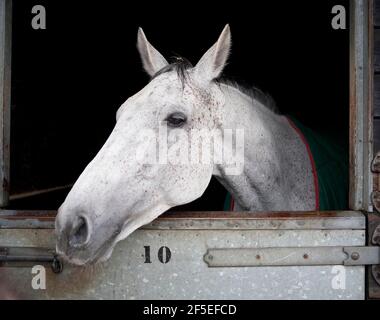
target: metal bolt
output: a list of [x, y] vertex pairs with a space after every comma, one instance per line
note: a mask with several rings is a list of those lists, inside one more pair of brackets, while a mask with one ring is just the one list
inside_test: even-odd
[[258, 260], [262, 258], [261, 257], [260, 255], [256, 255], [256, 259]]
[[306, 252], [303, 256], [304, 259], [308, 259], [309, 257], [307, 253]]
[[59, 259], [57, 256], [54, 256], [51, 266], [52, 271], [57, 274], [62, 272], [63, 270], [63, 264]]
[[353, 252], [351, 255], [351, 259], [353, 260], [357, 260], [361, 257], [360, 256], [358, 252]]

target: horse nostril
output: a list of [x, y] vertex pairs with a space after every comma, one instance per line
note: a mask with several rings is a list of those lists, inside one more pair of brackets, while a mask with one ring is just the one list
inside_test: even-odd
[[76, 221], [73, 225], [72, 230], [69, 236], [69, 245], [72, 247], [79, 247], [83, 246], [88, 242], [89, 238], [89, 231], [88, 224], [85, 218], [81, 217], [78, 217]]

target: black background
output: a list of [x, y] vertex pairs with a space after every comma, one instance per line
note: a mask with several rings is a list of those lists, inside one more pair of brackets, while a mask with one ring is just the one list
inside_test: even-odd
[[[225, 24], [230, 23], [233, 43], [230, 59], [224, 74], [247, 85], [255, 85], [273, 96], [281, 112], [293, 114], [313, 129], [332, 133], [345, 148], [348, 142], [349, 80], [349, 30], [332, 30], [331, 23], [333, 5], [340, 4], [346, 7], [348, 17], [349, 1], [231, 1], [226, 4], [219, 2], [167, 2], [124, 1], [120, 2], [38, 1], [15, 0], [13, 19], [11, 158], [11, 194], [72, 183], [105, 142], [115, 123], [116, 110], [130, 96], [142, 88], [148, 82], [148, 76], [144, 74], [135, 45], [138, 26], [142, 26], [150, 42], [165, 56], [182, 55], [195, 64], [202, 55], [217, 39]], [[224, 196], [223, 188], [215, 180], [201, 199], [186, 208], [191, 209], [216, 210], [221, 208]], [[57, 208], [67, 191], [63, 191], [54, 197], [40, 198], [33, 202], [13, 202], [15, 207]], [[37, 4], [44, 5], [47, 13], [47, 30], [35, 30], [31, 28], [32, 7]]]

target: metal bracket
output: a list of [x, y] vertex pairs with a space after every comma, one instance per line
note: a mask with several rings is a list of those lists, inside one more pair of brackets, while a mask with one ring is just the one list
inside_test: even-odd
[[33, 266], [38, 263], [41, 264], [48, 264], [51, 268], [54, 273], [61, 273], [63, 269], [63, 264], [61, 260], [56, 255], [54, 250], [45, 248], [27, 247], [0, 247], [0, 267], [28, 267]]
[[209, 267], [251, 267], [274, 266], [302, 266], [325, 265], [342, 265], [349, 266], [376, 265], [380, 264], [380, 247], [376, 246], [370, 247], [363, 246], [353, 247], [280, 247], [258, 248], [222, 248], [208, 249], [204, 256], [204, 260]]

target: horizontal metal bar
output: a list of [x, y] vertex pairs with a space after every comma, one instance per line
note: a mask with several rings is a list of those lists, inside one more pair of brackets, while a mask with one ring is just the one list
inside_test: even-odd
[[0, 255], [0, 263], [17, 262], [53, 262], [54, 258], [54, 256], [53, 255], [49, 256], [38, 256], [40, 255], [32, 256], [21, 255], [19, 256], [4, 256]]
[[380, 264], [380, 247], [363, 247], [365, 246], [351, 247], [332, 246], [330, 247], [284, 247], [262, 248], [222, 248], [208, 249], [204, 257], [204, 261], [211, 267], [250, 267], [273, 266], [302, 266], [325, 265], [344, 265], [348, 266], [357, 265], [365, 265]]
[[54, 250], [46, 248], [26, 247], [0, 247], [0, 263], [5, 262], [27, 261], [40, 262], [52, 262], [54, 259], [54, 254], [55, 256]]
[[344, 261], [344, 265], [348, 265], [352, 266], [357, 265], [376, 265], [380, 264], [380, 247], [376, 246], [371, 246], [373, 247], [344, 247], [344, 250], [348, 257], [348, 259]]
[[28, 267], [32, 266], [36, 264], [48, 264], [52, 267], [53, 271], [57, 273], [61, 272], [63, 267], [62, 262], [58, 258], [55, 252], [55, 250], [47, 248], [27, 247], [0, 247], [0, 267]]

